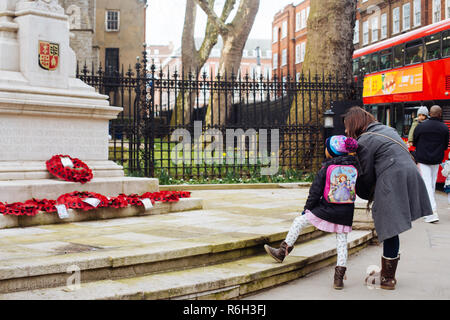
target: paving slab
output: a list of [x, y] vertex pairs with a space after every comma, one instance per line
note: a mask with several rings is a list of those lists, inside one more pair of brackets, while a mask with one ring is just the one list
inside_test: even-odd
[[349, 258], [348, 263], [347, 278], [344, 290], [340, 291], [334, 290], [331, 285], [334, 273], [333, 266], [327, 267], [308, 275], [301, 279], [297, 279], [266, 291], [247, 297], [243, 300], [356, 300], [450, 300], [450, 292], [450, 205], [447, 201], [447, 195], [437, 191], [436, 196], [440, 219], [439, 223], [433, 224], [425, 223], [421, 218], [413, 223], [413, 228], [400, 235], [400, 246], [401, 258], [399, 262], [396, 277], [398, 281], [395, 291], [382, 290], [376, 286], [370, 287], [365, 286], [364, 281], [367, 275], [367, 271], [381, 266], [382, 245], [371, 245]]

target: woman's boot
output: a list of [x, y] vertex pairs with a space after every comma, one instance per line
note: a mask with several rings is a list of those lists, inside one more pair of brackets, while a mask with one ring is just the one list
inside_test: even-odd
[[282, 263], [287, 255], [292, 251], [294, 247], [289, 247], [287, 243], [283, 241], [278, 249], [273, 248], [267, 245], [263, 246], [268, 254], [277, 261], [277, 262]]
[[382, 260], [382, 267], [380, 277], [380, 285], [382, 289], [389, 290], [395, 290], [395, 287], [397, 282], [395, 278], [396, 269], [397, 269], [398, 262], [400, 259], [400, 255], [396, 258], [385, 258], [383, 255]]
[[344, 287], [344, 283], [343, 281], [345, 276], [346, 268], [347, 267], [336, 266], [335, 270], [334, 281], [334, 289], [338, 290], [342, 290]]

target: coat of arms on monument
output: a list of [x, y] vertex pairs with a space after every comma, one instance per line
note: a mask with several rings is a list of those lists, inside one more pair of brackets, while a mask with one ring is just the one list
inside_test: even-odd
[[43, 41], [39, 41], [39, 63], [40, 67], [46, 70], [51, 71], [55, 70], [58, 66], [59, 62], [59, 44], [52, 43]]

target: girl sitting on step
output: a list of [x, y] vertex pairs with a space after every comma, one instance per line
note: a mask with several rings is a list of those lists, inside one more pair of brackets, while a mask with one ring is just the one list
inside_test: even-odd
[[344, 288], [343, 280], [345, 275], [348, 254], [347, 249], [347, 235], [352, 229], [354, 210], [356, 197], [355, 188], [358, 172], [358, 162], [354, 155], [358, 147], [358, 143], [355, 139], [342, 136], [333, 136], [326, 141], [325, 155], [327, 159], [318, 173], [310, 189], [308, 198], [302, 214], [295, 219], [286, 238], [278, 249], [265, 245], [266, 252], [278, 262], [282, 263], [285, 258], [292, 250], [300, 234], [301, 230], [310, 224], [314, 225], [317, 229], [327, 232], [336, 233], [337, 243], [337, 265], [335, 269], [334, 288], [339, 290]]

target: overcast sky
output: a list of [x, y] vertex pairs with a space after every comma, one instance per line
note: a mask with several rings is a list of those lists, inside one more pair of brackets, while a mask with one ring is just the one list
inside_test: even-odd
[[[152, 45], [157, 44], [168, 44], [171, 40], [176, 47], [180, 46], [183, 26], [186, 0], [150, 0], [147, 14], [147, 43]], [[262, 38], [271, 39], [271, 27], [274, 14], [289, 4], [301, 2], [298, 0], [260, 0], [260, 7], [251, 33], [249, 38]], [[206, 22], [206, 16], [199, 7], [197, 17], [196, 36], [203, 36]], [[224, 0], [216, 0], [216, 12], [221, 13], [220, 7], [223, 6]], [[231, 16], [235, 16], [233, 12]]]

